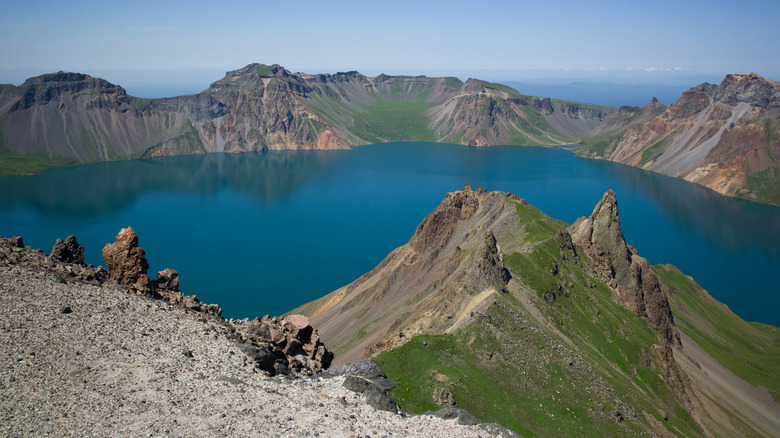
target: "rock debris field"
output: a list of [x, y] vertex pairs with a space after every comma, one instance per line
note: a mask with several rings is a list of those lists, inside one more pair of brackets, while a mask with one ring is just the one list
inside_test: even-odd
[[47, 255], [0, 237], [0, 423], [0, 436], [291, 436], [332, 436], [355, 437], [411, 436], [467, 436], [512, 435], [496, 425], [469, 424], [463, 419], [446, 419], [431, 415], [412, 415], [375, 409], [366, 402], [366, 395], [345, 388], [344, 381], [356, 378], [330, 371], [310, 377], [273, 377], [256, 367], [235, 342], [229, 325], [222, 318], [133, 292], [108, 282], [91, 284], [71, 274], [71, 265], [61, 263], [46, 268]]

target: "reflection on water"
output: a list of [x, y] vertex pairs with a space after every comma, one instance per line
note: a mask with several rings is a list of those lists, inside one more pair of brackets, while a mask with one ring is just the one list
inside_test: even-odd
[[131, 161], [99, 163], [51, 171], [34, 176], [11, 177], [0, 180], [0, 199], [4, 206], [24, 205], [44, 215], [53, 217], [72, 216], [89, 217], [118, 211], [134, 203], [143, 194], [159, 191], [185, 192], [211, 197], [223, 189], [247, 194], [261, 202], [270, 202], [285, 198], [312, 174], [326, 170], [330, 161], [343, 152], [335, 151], [275, 151], [270, 153], [214, 154], [170, 157]]
[[351, 151], [274, 151], [234, 155], [215, 154], [96, 164], [46, 172], [38, 176], [0, 178], [0, 236], [23, 235], [27, 244], [48, 250], [56, 238], [75, 234], [86, 247], [88, 263], [101, 264], [100, 250], [123, 226], [135, 227], [152, 265], [151, 273], [168, 266], [179, 269], [184, 290], [221, 305], [227, 317], [253, 317], [267, 313], [279, 314], [348, 283], [375, 266], [391, 250], [407, 241], [421, 219], [433, 209], [447, 193], [467, 185], [514, 192], [550, 215], [570, 223], [589, 214], [607, 189], [616, 190], [625, 238], [653, 263], [674, 263], [744, 318], [780, 325], [780, 294], [774, 284], [780, 269], [780, 208], [725, 197], [684, 181], [609, 162], [579, 159], [567, 150], [517, 147], [470, 148], [443, 144], [397, 143], [359, 147]]
[[619, 179], [623, 185], [640, 189], [647, 197], [657, 204], [666, 216], [675, 226], [692, 233], [701, 233], [726, 250], [735, 251], [748, 245], [753, 245], [763, 248], [767, 256], [779, 262], [780, 250], [780, 208], [728, 197], [698, 185], [655, 173], [613, 163], [599, 162]]

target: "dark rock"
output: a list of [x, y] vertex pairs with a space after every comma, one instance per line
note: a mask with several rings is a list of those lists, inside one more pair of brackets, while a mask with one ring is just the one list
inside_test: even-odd
[[[333, 358], [333, 354], [323, 345], [317, 332], [310, 324], [307, 317], [300, 315], [292, 315], [283, 320], [267, 315], [260, 319], [231, 321], [230, 325], [234, 328], [246, 344], [256, 346], [260, 345], [274, 355], [276, 363], [266, 363], [257, 366], [273, 375], [280, 374], [290, 374], [298, 376], [316, 374], [328, 368]], [[249, 355], [254, 358], [254, 353], [246, 351]]]
[[287, 334], [287, 341], [285, 346], [283, 349], [283, 354], [290, 356], [295, 355], [298, 348], [302, 346], [302, 342], [291, 334]]
[[14, 236], [9, 239], [9, 243], [10, 243], [12, 247], [18, 248], [22, 248], [24, 247], [23, 238], [20, 236]]
[[183, 351], [183, 355], [189, 358], [193, 358], [193, 351], [188, 349]]
[[264, 345], [256, 346], [245, 344], [239, 346], [245, 354], [255, 363], [257, 367], [274, 375], [274, 368], [276, 357], [271, 349]]
[[427, 411], [422, 415], [429, 415], [438, 417], [446, 420], [453, 419], [457, 419], [458, 423], [464, 425], [476, 425], [482, 423], [473, 414], [463, 409], [451, 407], [445, 407], [436, 411]]
[[72, 313], [72, 310], [70, 306], [63, 306], [57, 311], [62, 314], [67, 314]]
[[77, 242], [74, 235], [69, 235], [64, 241], [58, 238], [51, 251], [51, 258], [67, 263], [84, 264], [84, 247]]
[[360, 377], [352, 376], [347, 376], [343, 384], [345, 388], [351, 391], [365, 395], [366, 403], [378, 410], [393, 412], [403, 412], [400, 407], [387, 393], [387, 392], [372, 382]]

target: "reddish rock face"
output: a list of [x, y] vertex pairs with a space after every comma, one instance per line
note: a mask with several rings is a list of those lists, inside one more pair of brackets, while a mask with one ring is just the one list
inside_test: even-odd
[[116, 237], [116, 242], [112, 244], [107, 244], [102, 251], [102, 255], [106, 263], [110, 278], [116, 279], [119, 284], [127, 286], [140, 291], [148, 291], [150, 280], [147, 274], [149, 265], [146, 259], [144, 250], [138, 246], [138, 238], [134, 230], [130, 227], [120, 230]]

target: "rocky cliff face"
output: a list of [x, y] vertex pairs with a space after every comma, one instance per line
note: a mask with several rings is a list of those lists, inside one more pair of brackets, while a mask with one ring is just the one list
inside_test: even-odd
[[[45, 167], [129, 158], [221, 151], [236, 152], [276, 149], [339, 149], [357, 145], [389, 141], [439, 141], [476, 145], [512, 144], [545, 145], [567, 144], [596, 124], [611, 111], [607, 109], [524, 96], [507, 87], [471, 79], [464, 84], [459, 79], [380, 75], [373, 78], [354, 72], [314, 75], [290, 72], [278, 65], [251, 64], [241, 69], [229, 72], [200, 94], [159, 99], [139, 99], [128, 96], [123, 89], [104, 80], [77, 73], [57, 73], [29, 79], [21, 87], [0, 87], [0, 139], [6, 154], [18, 154]], [[20, 172], [15, 167], [3, 173]]]
[[720, 85], [702, 84], [684, 93], [674, 105], [666, 106], [655, 102], [627, 117], [614, 116], [589, 135], [579, 152], [585, 156], [608, 159], [678, 177], [706, 186], [726, 195], [746, 198], [768, 203], [779, 204], [778, 186], [780, 179], [780, 84], [753, 73], [728, 75]]

